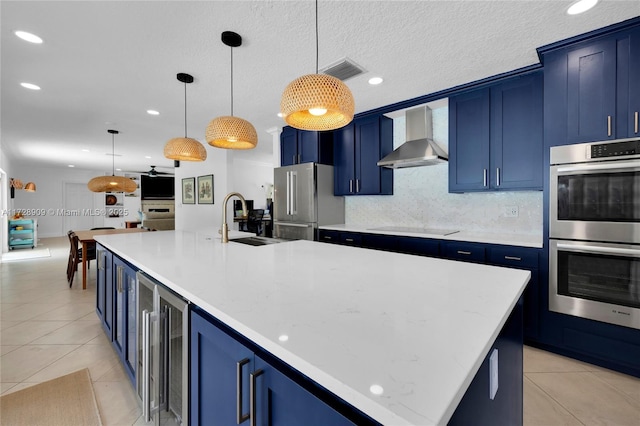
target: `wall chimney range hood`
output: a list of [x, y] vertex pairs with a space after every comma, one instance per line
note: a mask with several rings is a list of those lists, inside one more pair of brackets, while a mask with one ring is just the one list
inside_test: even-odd
[[420, 107], [411, 109], [405, 112], [406, 122], [406, 142], [376, 163], [379, 166], [390, 168], [403, 168], [435, 165], [448, 161], [448, 154], [433, 141], [433, 130], [431, 109], [425, 105]]

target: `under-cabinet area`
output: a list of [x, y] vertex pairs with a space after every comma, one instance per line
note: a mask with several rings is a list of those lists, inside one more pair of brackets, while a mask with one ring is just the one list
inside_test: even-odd
[[[191, 319], [189, 351], [189, 404], [188, 415], [191, 424], [213, 424], [211, 399], [221, 399], [228, 420], [249, 416], [259, 424], [299, 424], [305, 413], [314, 413], [304, 424], [416, 424], [465, 423], [468, 410], [511, 423], [521, 423], [522, 413], [521, 396], [513, 391], [522, 388], [522, 317], [521, 296], [530, 278], [529, 271], [495, 268], [477, 264], [301, 241], [254, 247], [232, 242], [223, 245], [214, 237], [183, 231], [167, 231], [124, 236], [118, 235], [98, 237], [103, 260], [112, 255], [111, 291], [98, 292], [98, 312], [112, 310], [111, 330], [115, 330], [114, 318], [135, 318], [115, 310], [119, 288], [126, 299], [127, 269], [144, 273], [157, 284], [157, 292], [166, 291], [185, 301]], [[153, 314], [145, 319], [135, 315], [137, 339], [142, 339], [141, 323], [158, 321], [168, 316]], [[156, 398], [151, 392], [150, 407], [166, 407], [162, 386]], [[261, 251], [250, 271], [240, 266], [257, 250]], [[497, 391], [495, 381], [488, 382], [482, 370], [501, 377]], [[408, 385], [422, 402], [415, 405], [405, 392]], [[416, 279], [414, 270], [431, 270], [430, 275]], [[134, 377], [145, 374], [137, 358]], [[127, 265], [115, 273], [119, 260]], [[146, 357], [144, 348], [133, 356]], [[176, 258], [184, 268], [174, 268]], [[379, 351], [380, 344], [392, 351]], [[400, 299], [390, 293], [407, 295]], [[141, 290], [139, 277], [135, 285]]]

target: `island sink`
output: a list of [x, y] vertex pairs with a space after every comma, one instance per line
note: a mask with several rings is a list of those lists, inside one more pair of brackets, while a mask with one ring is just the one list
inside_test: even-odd
[[261, 246], [275, 244], [290, 241], [292, 240], [262, 237], [256, 236], [254, 237], [248, 237], [236, 239], [228, 240], [231, 242], [239, 243], [248, 245], [257, 246]]

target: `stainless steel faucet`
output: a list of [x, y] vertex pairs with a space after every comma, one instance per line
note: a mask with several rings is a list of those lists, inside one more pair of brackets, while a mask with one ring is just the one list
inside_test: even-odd
[[228, 243], [229, 239], [228, 240], [229, 231], [227, 223], [227, 203], [229, 199], [233, 196], [237, 197], [241, 200], [243, 212], [243, 216], [247, 217], [248, 213], [245, 199], [239, 192], [232, 192], [227, 194], [223, 202], [223, 213], [222, 217], [223, 219], [221, 232], [222, 236], [221, 241], [223, 243]]

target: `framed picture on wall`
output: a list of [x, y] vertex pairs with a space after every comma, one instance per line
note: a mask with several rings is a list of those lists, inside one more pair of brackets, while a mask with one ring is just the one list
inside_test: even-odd
[[195, 177], [189, 178], [182, 178], [182, 204], [195, 204]]
[[206, 175], [204, 176], [200, 176], [197, 178], [198, 198], [198, 204], [214, 204], [214, 184], [213, 175]]

